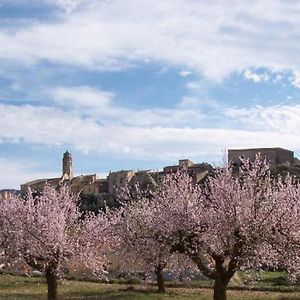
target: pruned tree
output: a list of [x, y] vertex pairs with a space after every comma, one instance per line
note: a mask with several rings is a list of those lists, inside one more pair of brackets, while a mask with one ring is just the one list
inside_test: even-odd
[[185, 217], [190, 210], [189, 202], [192, 198], [197, 202], [199, 190], [197, 186], [193, 185], [190, 177], [183, 172], [179, 177], [175, 177], [171, 174], [162, 179], [149, 193], [137, 186], [134, 187], [134, 192], [126, 190], [123, 194], [122, 208], [117, 211], [112, 212], [113, 217], [111, 219], [115, 244], [114, 248], [127, 267], [131, 267], [135, 265], [136, 269], [154, 272], [156, 276], [158, 292], [165, 293], [165, 286], [163, 272], [166, 267], [179, 269], [177, 257], [175, 252], [172, 253], [172, 241], [167, 233], [171, 225], [172, 228], [177, 225], [170, 223], [167, 215], [161, 216], [161, 210], [168, 211], [176, 209], [174, 205], [179, 203], [182, 199], [182, 212], [185, 208], [184, 216], [178, 216], [178, 220], [185, 229], [184, 224], [188, 227], [188, 221]]
[[64, 274], [65, 270], [71, 262], [75, 262], [79, 265], [87, 260], [89, 256], [93, 255], [93, 250], [86, 242], [88, 236], [83, 232], [82, 215], [79, 211], [76, 205], [78, 200], [77, 196], [71, 194], [68, 188], [64, 186], [57, 190], [46, 185], [40, 196], [34, 197], [30, 191], [24, 199], [20, 198], [8, 199], [2, 204], [0, 211], [2, 223], [1, 229], [7, 240], [3, 244], [8, 259], [14, 264], [20, 262], [25, 264], [44, 273], [48, 287], [48, 300], [57, 300], [57, 280], [59, 276]]
[[275, 191], [273, 196], [276, 200], [276, 205], [277, 209], [272, 212], [272, 226], [268, 237], [269, 243], [272, 247], [272, 253], [277, 256], [277, 265], [281, 268], [285, 268], [293, 279], [299, 279], [300, 273], [300, 185], [299, 180], [292, 176], [288, 175], [284, 177], [278, 177], [277, 184], [277, 191]]
[[115, 253], [121, 261], [120, 268], [132, 271], [152, 271], [155, 273], [157, 281], [158, 292], [163, 293], [165, 292], [165, 286], [163, 276], [163, 271], [167, 264], [168, 260], [171, 257], [168, 245], [164, 239], [155, 230], [153, 222], [153, 216], [154, 208], [152, 203], [146, 199], [142, 199], [141, 201], [133, 202], [114, 212], [111, 221], [113, 232], [110, 239], [113, 240]]
[[[252, 268], [260, 268], [267, 263], [277, 264], [279, 257], [275, 253], [273, 245], [270, 241], [269, 237], [274, 227], [274, 214], [283, 208], [278, 205], [278, 179], [272, 177], [266, 162], [257, 157], [255, 161], [244, 160], [238, 172], [234, 172], [230, 165], [216, 170], [207, 180], [201, 190], [199, 202], [202, 206], [202, 210], [191, 212], [191, 223], [197, 220], [196, 224], [200, 222], [203, 230], [195, 231], [192, 224], [183, 229], [175, 229], [173, 233], [168, 233], [174, 236], [174, 249], [189, 256], [196, 264], [202, 273], [215, 281], [214, 290], [214, 300], [226, 300], [226, 290], [231, 279], [237, 270]], [[176, 214], [168, 219], [176, 218]], [[180, 205], [176, 206], [181, 210]]]

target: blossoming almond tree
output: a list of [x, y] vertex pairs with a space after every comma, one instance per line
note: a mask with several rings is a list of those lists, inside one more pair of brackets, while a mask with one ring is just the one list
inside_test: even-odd
[[89, 255], [93, 255], [92, 248], [87, 244], [83, 246], [83, 236], [81, 220], [82, 215], [79, 211], [76, 205], [78, 200], [77, 196], [71, 194], [67, 187], [62, 187], [57, 191], [47, 185], [40, 196], [34, 198], [30, 190], [24, 199], [9, 199], [3, 204], [1, 209], [2, 229], [5, 233], [8, 242], [4, 245], [8, 256], [13, 263], [18, 262], [22, 262], [37, 270], [44, 272], [48, 288], [48, 300], [57, 300], [57, 280], [59, 275], [63, 274], [69, 263], [75, 260], [78, 264], [85, 261]]
[[106, 270], [108, 265], [110, 265], [111, 261], [112, 246], [114, 245], [112, 241], [113, 233], [112, 229], [111, 214], [109, 213], [109, 209], [107, 209], [107, 212], [99, 211], [96, 215], [91, 212], [85, 212], [84, 217], [81, 222], [81, 232], [79, 240], [79, 250], [77, 256], [79, 256], [79, 261], [83, 261], [85, 266], [88, 270], [92, 271], [95, 276], [101, 276], [107, 274]]
[[1, 204], [0, 209], [0, 243], [1, 251], [3, 255], [1, 257], [1, 261], [4, 265], [8, 265], [12, 262], [10, 258], [14, 258], [18, 257], [18, 252], [14, 245], [16, 241], [15, 237], [18, 232], [15, 232], [16, 229], [11, 226], [11, 219], [6, 216], [12, 216], [19, 215], [19, 199], [15, 197], [3, 198], [0, 197]]
[[[183, 172], [180, 176], [168, 175], [148, 193], [136, 187], [134, 193], [127, 192], [123, 193], [123, 207], [119, 211], [115, 212], [112, 219], [113, 226], [112, 226], [115, 238], [115, 248], [123, 260], [127, 262], [127, 267], [135, 265], [136, 269], [150, 271], [154, 271], [157, 280], [158, 292], [165, 292], [165, 288], [163, 276], [163, 272], [166, 267], [178, 270], [178, 259], [174, 253], [171, 253], [172, 243], [168, 234], [174, 226], [181, 226], [184, 228], [189, 225], [188, 214], [193, 209], [197, 210], [200, 207], [190, 206], [191, 203], [198, 203], [198, 187], [193, 184], [190, 177]], [[169, 222], [168, 217], [168, 213], [175, 210], [179, 212], [178, 207], [173, 205], [182, 205], [181, 213], [176, 220], [176, 224]], [[124, 201], [131, 197], [133, 201]], [[160, 215], [163, 210], [166, 215]]]
[[112, 228], [114, 232], [111, 237], [114, 241], [114, 249], [116, 253], [121, 261], [121, 268], [137, 271], [154, 271], [157, 281], [158, 292], [163, 293], [165, 292], [165, 286], [163, 276], [163, 271], [171, 255], [170, 250], [166, 241], [162, 236], [158, 235], [153, 223], [153, 203], [147, 199], [143, 199], [139, 201], [130, 203], [116, 212], [111, 220], [113, 225]]
[[[215, 280], [214, 291], [214, 300], [226, 300], [226, 291], [230, 280], [237, 270], [247, 268], [258, 268], [268, 261], [277, 260], [270, 250], [272, 248], [267, 241], [274, 223], [273, 214], [279, 207], [274, 193], [277, 189], [277, 181], [272, 178], [266, 163], [261, 161], [259, 157], [254, 162], [244, 161], [237, 174], [230, 166], [218, 169], [207, 180], [200, 192], [199, 205], [203, 206], [201, 210], [191, 210], [188, 215], [189, 224], [179, 230], [175, 228], [173, 232], [168, 233], [174, 237], [173, 250], [187, 254], [196, 264], [201, 272], [207, 277]], [[168, 217], [169, 222], [185, 222], [177, 219], [182, 213], [182, 204], [174, 202], [174, 206], [178, 211], [174, 210], [173, 214]], [[202, 224], [200, 231], [194, 231], [198, 223]], [[160, 215], [169, 214], [162, 209]]]
[[272, 245], [273, 251], [278, 257], [278, 265], [281, 267], [286, 268], [290, 275], [295, 279], [299, 278], [300, 272], [300, 182], [291, 176], [287, 176], [286, 178], [279, 177], [277, 184], [278, 189], [274, 193], [277, 203], [277, 209], [272, 213], [273, 223], [269, 237], [269, 244]]

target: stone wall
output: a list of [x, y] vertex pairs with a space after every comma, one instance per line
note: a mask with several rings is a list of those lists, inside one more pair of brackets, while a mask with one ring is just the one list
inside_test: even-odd
[[262, 159], [266, 158], [267, 161], [272, 165], [288, 164], [292, 165], [294, 162], [294, 152], [286, 149], [278, 148], [255, 148], [253, 149], [232, 149], [228, 150], [228, 161], [233, 163], [240, 164], [240, 157], [247, 158], [251, 159], [249, 160], [254, 160], [257, 154], [260, 153]]

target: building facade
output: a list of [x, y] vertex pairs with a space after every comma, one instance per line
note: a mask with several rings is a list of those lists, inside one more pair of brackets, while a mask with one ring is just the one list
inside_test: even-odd
[[0, 198], [4, 199], [8, 199], [15, 196], [19, 196], [20, 195], [20, 191], [13, 189], [2, 189], [4, 190], [0, 190]]
[[133, 186], [138, 183], [141, 188], [146, 189], [152, 186], [168, 173], [175, 172], [180, 169], [186, 169], [192, 177], [195, 183], [201, 182], [212, 169], [212, 166], [206, 163], [196, 164], [187, 159], [179, 160], [178, 165], [168, 166], [161, 171], [141, 170], [143, 171], [123, 170], [114, 172], [110, 172], [106, 178], [98, 178], [96, 174], [83, 175], [77, 176], [73, 176], [73, 163], [71, 154], [67, 151], [63, 154], [62, 163], [62, 173], [61, 177], [53, 178], [39, 179], [22, 184], [21, 189], [22, 194], [25, 194], [29, 188], [34, 192], [40, 193], [46, 184], [57, 188], [62, 185], [66, 185], [70, 187], [71, 191], [75, 193], [80, 193], [82, 198], [88, 201], [94, 201], [98, 206], [107, 203], [113, 205], [117, 196], [117, 192], [121, 187], [128, 186]]
[[295, 163], [294, 152], [286, 149], [280, 148], [254, 148], [250, 149], [228, 149], [228, 161], [233, 163], [239, 165], [241, 161], [240, 158], [250, 159], [251, 161], [255, 160], [256, 155], [260, 154], [261, 158], [266, 160], [271, 166], [280, 165], [285, 165], [290, 166]]

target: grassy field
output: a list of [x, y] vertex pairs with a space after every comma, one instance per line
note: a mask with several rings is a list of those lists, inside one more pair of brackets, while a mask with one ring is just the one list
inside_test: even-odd
[[[59, 286], [60, 299], [67, 299], [112, 300], [169, 300], [205, 300], [212, 299], [212, 290], [208, 288], [199, 288], [195, 283], [190, 287], [177, 287], [167, 286], [168, 291], [166, 295], [160, 295], [156, 293], [154, 285], [138, 285], [114, 284], [108, 284], [78, 281], [71, 281], [61, 280]], [[45, 298], [47, 288], [45, 282], [42, 278], [33, 278], [8, 275], [0, 275], [0, 299], [12, 300], [47, 299]], [[228, 291], [228, 298], [235, 300], [241, 299], [245, 300], [258, 299], [269, 300], [273, 299], [286, 300], [293, 300], [300, 299], [300, 291], [294, 288], [286, 290], [290, 292], [285, 292], [284, 286], [282, 286], [282, 292], [267, 291], [231, 290]], [[281, 275], [274, 275], [272, 281], [272, 276], [268, 275], [265, 279], [274, 283]], [[263, 289], [262, 283], [256, 289]], [[265, 289], [270, 289], [267, 285]], [[277, 289], [280, 290], [280, 284]]]

